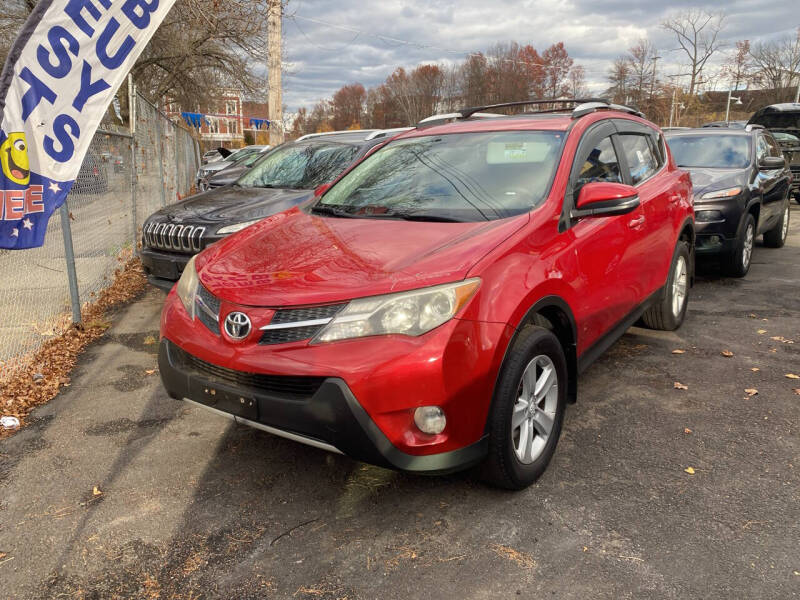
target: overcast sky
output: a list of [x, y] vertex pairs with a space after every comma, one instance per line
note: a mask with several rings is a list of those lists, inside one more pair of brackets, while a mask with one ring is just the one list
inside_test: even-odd
[[[714, 11], [724, 10], [727, 16], [723, 34], [730, 46], [739, 39], [764, 40], [794, 34], [800, 23], [799, 0], [734, 0], [699, 3], [682, 0], [599, 1], [595, 0], [405, 0], [370, 2], [359, 0], [291, 0], [286, 9], [283, 27], [284, 39], [284, 101], [290, 112], [330, 96], [345, 83], [360, 82], [367, 87], [382, 82], [396, 66], [412, 67], [425, 63], [443, 64], [462, 60], [468, 52], [483, 51], [497, 42], [516, 41], [522, 44], [530, 43], [540, 52], [554, 42], [563, 41], [576, 63], [584, 66], [592, 92], [605, 90], [605, 76], [611, 61], [643, 37], [648, 37], [659, 48], [659, 74], [680, 73], [675, 41], [658, 26], [669, 14], [694, 6]], [[395, 38], [397, 42], [376, 36]]]

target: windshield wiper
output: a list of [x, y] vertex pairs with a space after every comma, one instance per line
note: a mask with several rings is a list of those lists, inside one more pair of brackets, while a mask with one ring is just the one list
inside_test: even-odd
[[337, 209], [334, 206], [322, 204], [317, 204], [310, 209], [312, 214], [323, 215], [328, 215], [336, 217], [345, 218], [358, 218], [354, 215]]
[[470, 222], [466, 220], [442, 215], [428, 214], [422, 214], [410, 213], [406, 214], [400, 213], [395, 213], [391, 216], [408, 221], [421, 221], [436, 222], [459, 223]]

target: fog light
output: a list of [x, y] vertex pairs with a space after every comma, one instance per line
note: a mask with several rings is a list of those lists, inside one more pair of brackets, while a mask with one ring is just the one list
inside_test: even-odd
[[439, 434], [444, 430], [446, 423], [446, 419], [443, 410], [437, 406], [424, 406], [416, 409], [414, 415], [414, 421], [417, 427], [423, 432], [429, 434]]
[[724, 218], [721, 211], [715, 210], [701, 210], [697, 211], [695, 217], [697, 222], [702, 222], [719, 221], [724, 220]]

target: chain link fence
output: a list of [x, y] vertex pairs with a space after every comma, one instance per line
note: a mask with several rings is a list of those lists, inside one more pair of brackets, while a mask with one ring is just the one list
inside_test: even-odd
[[[199, 163], [199, 147], [189, 130], [171, 121], [143, 98], [137, 95], [132, 112], [133, 131], [106, 123], [95, 135], [67, 200], [80, 304], [92, 301], [113, 279], [115, 270], [135, 253], [144, 220], [154, 211], [185, 196], [190, 193]], [[0, 370], [0, 379], [19, 366], [45, 341], [63, 332], [72, 322], [68, 269], [62, 223], [63, 212], [56, 211], [49, 222], [44, 245], [40, 248], [18, 251], [0, 250]]]

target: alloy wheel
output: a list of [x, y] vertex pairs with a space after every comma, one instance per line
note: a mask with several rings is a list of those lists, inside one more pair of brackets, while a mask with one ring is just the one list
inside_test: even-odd
[[531, 464], [541, 455], [553, 430], [558, 400], [558, 376], [554, 363], [547, 355], [538, 355], [529, 362], [522, 375], [511, 419], [511, 433], [515, 454], [521, 463]]
[[790, 213], [788, 203], [784, 213], [783, 219], [781, 235], [781, 241], [785, 241], [788, 234]]
[[674, 317], [679, 318], [685, 302], [688, 285], [688, 274], [687, 263], [683, 256], [678, 256], [675, 266], [675, 271], [672, 284], [672, 312]]
[[742, 266], [746, 271], [749, 266], [754, 243], [754, 227], [750, 224], [749, 224], [745, 233], [745, 237], [743, 245], [742, 256]]

